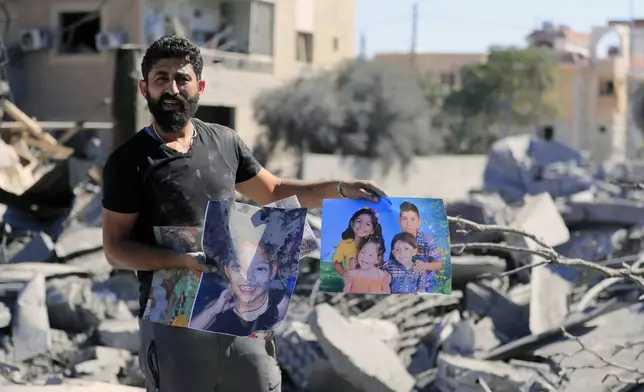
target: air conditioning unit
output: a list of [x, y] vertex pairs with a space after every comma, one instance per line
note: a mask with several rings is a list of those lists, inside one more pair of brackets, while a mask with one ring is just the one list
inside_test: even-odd
[[46, 30], [35, 28], [25, 29], [20, 32], [20, 46], [23, 51], [36, 51], [48, 48], [50, 45], [50, 34]]
[[95, 35], [95, 39], [96, 47], [98, 51], [103, 51], [117, 49], [123, 44], [125, 43], [125, 39], [124, 34], [113, 32], [101, 32]]

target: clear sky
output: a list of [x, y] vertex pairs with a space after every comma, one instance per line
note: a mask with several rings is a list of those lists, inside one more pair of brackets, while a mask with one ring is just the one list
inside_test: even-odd
[[[420, 52], [485, 52], [490, 45], [523, 45], [525, 36], [545, 21], [568, 25], [576, 32], [590, 32], [590, 27], [605, 25], [607, 20], [629, 18], [631, 1], [634, 3], [633, 13], [636, 18], [644, 18], [644, 0], [417, 0], [419, 1], [418, 48]], [[368, 57], [377, 52], [402, 52], [409, 51], [411, 46], [412, 18], [412, 6], [415, 0], [356, 0], [356, 50], [360, 49], [360, 37], [363, 32], [366, 38], [366, 50]]]

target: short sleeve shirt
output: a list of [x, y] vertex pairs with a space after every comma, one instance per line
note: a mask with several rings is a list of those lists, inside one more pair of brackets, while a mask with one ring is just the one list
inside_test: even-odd
[[[249, 149], [236, 132], [226, 127], [193, 119], [195, 134], [190, 148], [185, 154], [172, 149], [144, 129], [138, 132], [112, 153], [105, 164], [103, 178], [103, 207], [108, 210], [124, 214], [139, 213], [133, 234], [133, 240], [155, 246], [154, 226], [202, 226], [208, 200], [233, 200], [235, 196], [235, 184], [254, 178], [261, 168]], [[140, 284], [140, 300], [142, 313], [149, 294], [153, 273], [149, 271], [137, 271]]]
[[357, 247], [352, 239], [343, 240], [337, 245], [336, 250], [333, 256], [333, 263], [341, 263], [345, 270], [349, 270], [350, 264], [350, 258], [357, 258]]

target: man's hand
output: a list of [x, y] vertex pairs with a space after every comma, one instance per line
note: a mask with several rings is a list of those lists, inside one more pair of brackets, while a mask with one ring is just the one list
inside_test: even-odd
[[207, 267], [205, 264], [205, 255], [201, 252], [194, 252], [186, 254], [185, 258], [185, 268], [189, 269], [196, 273], [200, 273], [206, 271]]
[[377, 203], [381, 197], [386, 197], [385, 192], [378, 187], [375, 182], [362, 180], [341, 181], [339, 188], [341, 195], [349, 199], [368, 200]]

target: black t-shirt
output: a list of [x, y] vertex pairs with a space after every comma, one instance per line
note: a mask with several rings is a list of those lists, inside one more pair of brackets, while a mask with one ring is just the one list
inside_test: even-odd
[[239, 317], [233, 308], [222, 313], [217, 316], [214, 323], [208, 327], [208, 330], [213, 332], [239, 336], [250, 336], [253, 332], [260, 331], [271, 331], [277, 323], [279, 316], [279, 311], [277, 306], [285, 296], [283, 290], [272, 290], [269, 292], [268, 309], [255, 320], [251, 321], [246, 321]]
[[[235, 184], [254, 178], [261, 168], [249, 149], [235, 131], [220, 125], [205, 123], [197, 119], [192, 119], [195, 133], [190, 149], [185, 154], [172, 149], [144, 129], [138, 132], [110, 155], [104, 167], [103, 182], [103, 207], [108, 210], [124, 214], [139, 213], [132, 239], [150, 245], [156, 245], [153, 226], [202, 226], [207, 203], [211, 200], [233, 200], [235, 195]], [[140, 284], [140, 316], [143, 312], [149, 295], [153, 271], [137, 271]]]

